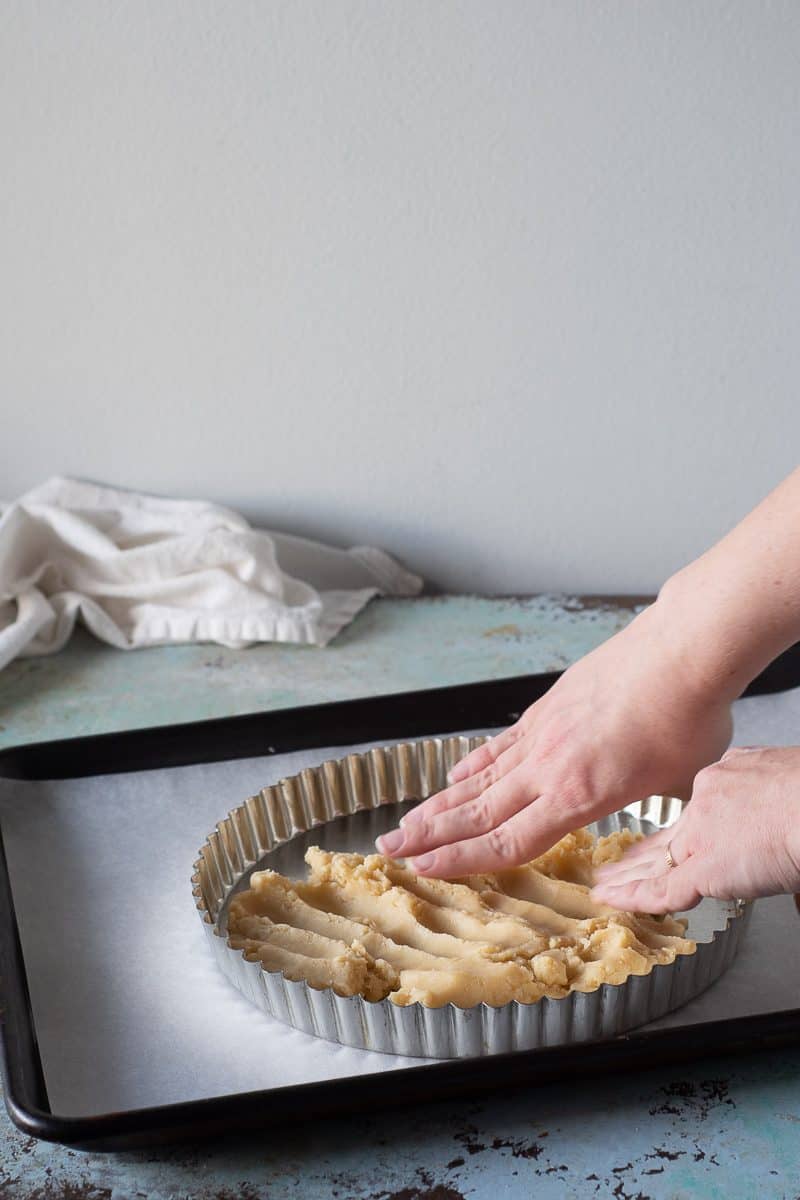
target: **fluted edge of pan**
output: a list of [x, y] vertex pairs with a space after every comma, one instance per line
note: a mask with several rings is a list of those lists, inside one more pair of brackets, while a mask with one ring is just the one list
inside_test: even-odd
[[[467, 752], [485, 741], [483, 737], [454, 736], [421, 739], [344, 756], [307, 769], [265, 788], [231, 811], [207, 838], [194, 865], [192, 892], [214, 957], [227, 978], [262, 1011], [306, 1033], [346, 1045], [384, 1053], [423, 1058], [471, 1057], [609, 1038], [659, 1018], [700, 994], [723, 974], [737, 953], [753, 907], [740, 901], [706, 903], [717, 905], [711, 940], [698, 942], [694, 955], [679, 955], [672, 964], [655, 964], [647, 975], [631, 976], [619, 985], [604, 984], [590, 993], [572, 992], [562, 999], [544, 998], [530, 1005], [515, 1001], [496, 1007], [484, 1003], [464, 1009], [451, 1003], [437, 1008], [339, 996], [331, 989], [316, 989], [249, 960], [228, 944], [224, 921], [228, 896], [279, 846], [333, 819], [409, 799], [422, 799], [445, 787], [447, 770]], [[589, 826], [601, 836], [624, 827], [639, 831], [642, 820], [661, 828], [674, 824], [683, 809], [682, 800], [653, 795]]]

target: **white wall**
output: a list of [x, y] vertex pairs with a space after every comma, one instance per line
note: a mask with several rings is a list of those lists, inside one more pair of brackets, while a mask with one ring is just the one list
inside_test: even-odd
[[8, 497], [56, 472], [228, 502], [270, 525], [335, 541], [381, 543], [442, 587], [491, 591], [649, 589], [728, 527], [797, 461], [800, 438], [800, 10], [797, 0], [676, 2], [533, 0], [4, 0], [0, 41], [0, 493]]

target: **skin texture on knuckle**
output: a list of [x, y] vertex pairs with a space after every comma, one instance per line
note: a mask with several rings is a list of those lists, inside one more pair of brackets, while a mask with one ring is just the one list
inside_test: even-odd
[[488, 830], [495, 824], [495, 802], [491, 790], [483, 793], [471, 801], [465, 807], [465, 814], [470, 826], [476, 830]]
[[493, 855], [499, 860], [510, 865], [515, 865], [522, 861], [518, 840], [513, 830], [506, 824], [501, 824], [490, 831], [486, 836], [486, 842]]
[[448, 803], [448, 793], [441, 793], [435, 797], [428, 801], [424, 811], [421, 811], [417, 823], [429, 825], [432, 821], [446, 813], [453, 810], [457, 805], [452, 803]]
[[435, 794], [418, 807], [416, 820], [429, 819], [459, 807], [475, 788], [471, 776]]
[[475, 786], [479, 789], [481, 793], [486, 792], [496, 781], [498, 777], [498, 771], [494, 762], [491, 762], [480, 770], [480, 771], [475, 777]]

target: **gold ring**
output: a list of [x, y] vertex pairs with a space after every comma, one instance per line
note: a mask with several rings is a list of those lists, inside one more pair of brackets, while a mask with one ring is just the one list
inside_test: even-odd
[[677, 865], [671, 852], [671, 842], [666, 845], [665, 850], [665, 856], [667, 864], [668, 869], [671, 869], [677, 866]]

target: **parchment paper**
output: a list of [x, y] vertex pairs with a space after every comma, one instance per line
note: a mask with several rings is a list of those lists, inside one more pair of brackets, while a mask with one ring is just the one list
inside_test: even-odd
[[[0, 815], [47, 1088], [53, 1112], [66, 1116], [80, 1116], [418, 1065], [423, 1061], [356, 1050], [309, 1037], [263, 1015], [226, 981], [212, 959], [193, 904], [189, 879], [197, 851], [218, 820], [258, 788], [308, 766], [362, 747], [349, 746], [216, 764], [43, 783], [0, 780]], [[790, 897], [759, 902], [740, 958], [712, 990], [655, 1025], [674, 1025], [792, 1007], [800, 1004], [800, 953], [787, 953], [787, 939], [800, 949], [800, 926]], [[740, 701], [735, 712], [737, 743], [800, 744], [800, 689], [791, 693]]]

